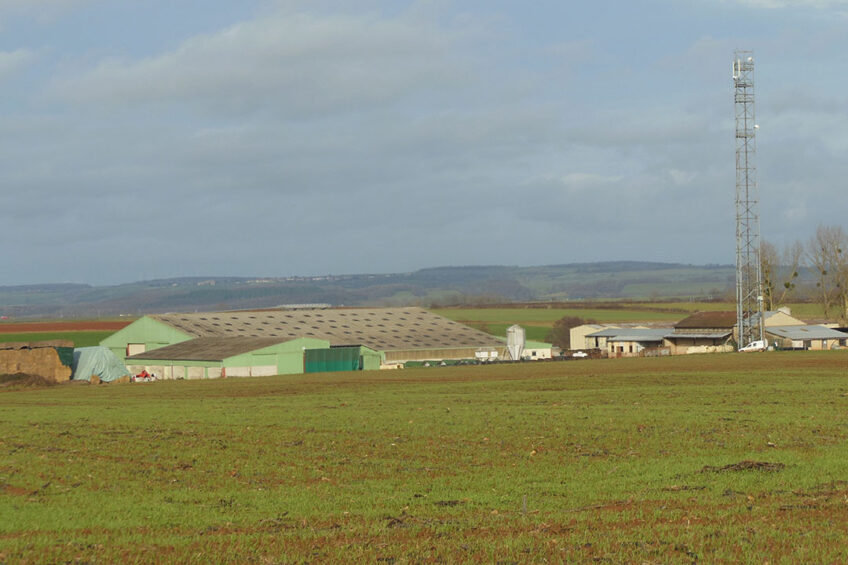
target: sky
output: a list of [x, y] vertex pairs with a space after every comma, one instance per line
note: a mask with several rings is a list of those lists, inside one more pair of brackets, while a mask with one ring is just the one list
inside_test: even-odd
[[55, 282], [110, 284], [181, 276], [280, 276], [404, 272], [433, 266], [534, 265], [623, 260], [732, 265], [735, 257], [735, 155], [732, 62], [735, 49], [753, 50], [756, 68], [757, 166], [762, 237], [779, 246], [810, 238], [819, 224], [846, 226], [848, 158], [848, 0], [456, 0], [238, 0], [0, 0], [0, 286]]

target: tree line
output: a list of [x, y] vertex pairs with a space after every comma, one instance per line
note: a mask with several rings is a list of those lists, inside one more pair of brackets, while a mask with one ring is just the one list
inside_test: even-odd
[[820, 225], [813, 236], [805, 242], [797, 241], [787, 245], [781, 250], [766, 240], [761, 240], [760, 261], [763, 284], [763, 306], [765, 310], [773, 310], [790, 301], [797, 300], [802, 270], [806, 269], [813, 277], [812, 285], [807, 289], [806, 297], [822, 306], [824, 317], [830, 319], [834, 318], [844, 323], [848, 323], [848, 236], [842, 226], [830, 226]]

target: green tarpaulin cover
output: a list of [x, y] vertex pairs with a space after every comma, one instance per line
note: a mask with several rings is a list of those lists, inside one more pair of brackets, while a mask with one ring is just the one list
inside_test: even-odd
[[120, 359], [108, 348], [99, 346], [74, 348], [72, 369], [73, 371], [72, 380], [90, 380], [92, 375], [96, 375], [104, 382], [110, 382], [125, 376], [131, 376], [129, 371]]

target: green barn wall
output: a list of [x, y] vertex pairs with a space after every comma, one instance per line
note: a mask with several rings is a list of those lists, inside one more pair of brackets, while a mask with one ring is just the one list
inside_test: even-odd
[[125, 360], [127, 345], [131, 343], [144, 343], [147, 351], [193, 339], [193, 337], [181, 331], [147, 316], [144, 316], [136, 321], [101, 341], [99, 345], [107, 347], [121, 360]]
[[360, 349], [362, 360], [362, 370], [379, 370], [384, 359], [384, 354], [378, 351], [373, 350], [367, 347], [363, 346]]
[[132, 361], [131, 365], [136, 367], [147, 366], [167, 366], [191, 368], [204, 368], [204, 378], [209, 378], [209, 368], [223, 368], [267, 366], [276, 366], [278, 374], [299, 374], [303, 372], [303, 353], [305, 349], [329, 349], [329, 341], [310, 338], [301, 338], [230, 357], [220, 361], [208, 361], [179, 359], [157, 360], [140, 358]]
[[[329, 341], [311, 338], [300, 338], [294, 340], [224, 359], [224, 367], [237, 367], [277, 364], [278, 374], [298, 374], [303, 372], [303, 350], [308, 349], [327, 349], [331, 346]], [[274, 358], [276, 362], [268, 362], [268, 357]]]

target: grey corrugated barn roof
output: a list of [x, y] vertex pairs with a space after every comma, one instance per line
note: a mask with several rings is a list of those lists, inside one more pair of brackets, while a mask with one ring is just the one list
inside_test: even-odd
[[682, 339], [723, 339], [732, 335], [732, 331], [695, 332], [681, 332], [675, 331], [666, 335], [666, 338], [671, 339], [679, 338]]
[[362, 345], [378, 351], [496, 346], [502, 346], [501, 342], [494, 336], [442, 317], [417, 307], [401, 308], [362, 308], [303, 310], [278, 310], [154, 315], [150, 317], [196, 338], [207, 337], [314, 338], [328, 340], [333, 346], [346, 345]]
[[618, 334], [609, 337], [608, 341], [613, 342], [653, 342], [662, 341], [669, 332], [668, 328], [654, 329], [642, 329], [630, 328], [619, 330]]
[[227, 358], [290, 341], [292, 338], [225, 337], [205, 337], [191, 340], [141, 353], [127, 358], [127, 360], [171, 360], [175, 359], [197, 361], [222, 361]]
[[775, 326], [766, 328], [766, 333], [788, 339], [797, 340], [820, 339], [848, 339], [848, 334], [820, 325], [806, 325], [802, 326]]

